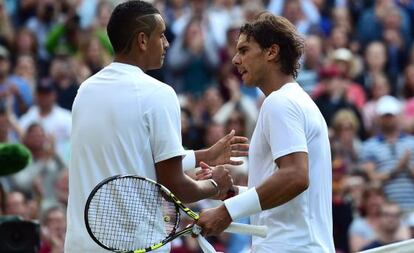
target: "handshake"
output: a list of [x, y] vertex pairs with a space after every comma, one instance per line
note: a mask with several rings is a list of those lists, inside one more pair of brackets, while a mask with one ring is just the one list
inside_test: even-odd
[[213, 167], [211, 167], [204, 162], [200, 162], [201, 169], [196, 172], [196, 180], [212, 180], [212, 184], [217, 188], [217, 193], [213, 196], [211, 198], [220, 200], [224, 200], [235, 195], [237, 188], [233, 184], [233, 179], [230, 174], [229, 170], [227, 169], [225, 165], [220, 165]]

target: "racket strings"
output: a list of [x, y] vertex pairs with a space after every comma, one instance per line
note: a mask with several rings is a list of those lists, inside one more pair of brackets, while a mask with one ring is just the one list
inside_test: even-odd
[[89, 225], [96, 239], [109, 248], [130, 251], [138, 249], [144, 249], [160, 242], [170, 234], [175, 231], [179, 217], [176, 207], [172, 202], [166, 201], [159, 187], [152, 182], [137, 178], [129, 177], [115, 179], [109, 182], [97, 190], [90, 203], [88, 214]]

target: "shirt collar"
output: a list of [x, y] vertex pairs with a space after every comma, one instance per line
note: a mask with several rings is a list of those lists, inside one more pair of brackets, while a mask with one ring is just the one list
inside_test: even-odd
[[[378, 134], [377, 137], [378, 141], [383, 142], [385, 142], [385, 136], [382, 134]], [[405, 137], [406, 136], [408, 136], [404, 133], [400, 133], [398, 139], [401, 139]]]
[[119, 62], [113, 62], [112, 61], [111, 66], [117, 69], [120, 69], [130, 71], [135, 71], [139, 73], [144, 73], [142, 69], [135, 65], [128, 64]]

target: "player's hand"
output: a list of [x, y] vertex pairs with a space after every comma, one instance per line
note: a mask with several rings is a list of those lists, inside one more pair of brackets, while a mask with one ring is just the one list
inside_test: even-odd
[[208, 161], [206, 161], [208, 164], [213, 166], [227, 164], [235, 165], [239, 165], [243, 164], [243, 161], [235, 161], [231, 160], [231, 157], [238, 157], [247, 156], [248, 152], [249, 144], [247, 144], [248, 138], [240, 136], [235, 136], [235, 132], [233, 129], [231, 132], [222, 138], [207, 150], [208, 157]]
[[[205, 180], [213, 178], [213, 174], [217, 173], [215, 172], [215, 168], [217, 167], [210, 168], [207, 164], [201, 162], [200, 165], [201, 169], [196, 172], [196, 180]], [[212, 197], [215, 199], [224, 200], [231, 197], [235, 196], [238, 192], [238, 188], [236, 186], [232, 185], [228, 191], [227, 190], [227, 194], [223, 194], [225, 193]], [[233, 180], [232, 183], [233, 184]]]
[[233, 188], [233, 180], [228, 170], [223, 165], [217, 166], [213, 168], [210, 167], [206, 164], [202, 162], [201, 161], [200, 165], [202, 169], [207, 170], [211, 170], [212, 174], [210, 178], [214, 180], [217, 183], [219, 191], [215, 196], [212, 197], [215, 199], [224, 199], [227, 195], [228, 191]]
[[202, 180], [206, 180], [212, 178], [213, 173], [213, 169], [204, 163], [200, 163], [200, 167], [202, 168], [195, 173], [196, 178], [194, 178], [198, 181]]
[[202, 211], [200, 215], [199, 220], [195, 223], [202, 228], [201, 235], [206, 236], [214, 235], [218, 235], [224, 231], [230, 224], [232, 220], [224, 205], [220, 205], [220, 206]]

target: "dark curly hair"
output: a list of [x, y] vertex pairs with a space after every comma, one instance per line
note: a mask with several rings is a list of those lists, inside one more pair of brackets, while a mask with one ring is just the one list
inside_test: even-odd
[[276, 16], [268, 12], [261, 12], [254, 21], [243, 25], [240, 30], [240, 34], [245, 34], [248, 41], [251, 37], [259, 44], [262, 49], [270, 48], [272, 45], [276, 44], [280, 47], [279, 56], [277, 60], [280, 64], [282, 72], [288, 75], [292, 75], [296, 78], [300, 67], [299, 60], [303, 53], [304, 45], [304, 39], [299, 34], [293, 24], [285, 18], [280, 16]]

